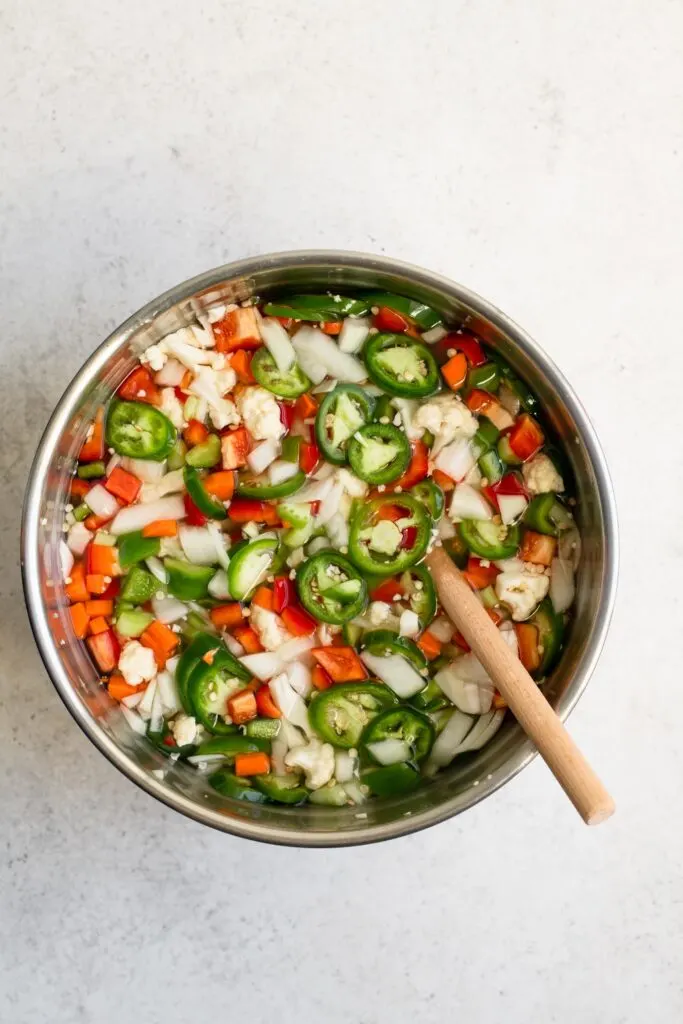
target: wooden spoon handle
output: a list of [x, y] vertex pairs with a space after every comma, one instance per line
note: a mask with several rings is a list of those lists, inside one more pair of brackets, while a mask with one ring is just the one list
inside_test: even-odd
[[521, 662], [507, 645], [459, 570], [442, 548], [434, 548], [426, 560], [435, 582], [442, 605], [488, 673], [527, 735], [532, 741], [585, 822], [590, 825], [599, 824], [611, 816], [615, 809], [614, 802]]

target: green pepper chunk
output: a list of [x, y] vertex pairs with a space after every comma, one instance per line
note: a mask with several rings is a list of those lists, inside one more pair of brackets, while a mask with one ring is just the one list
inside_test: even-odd
[[534, 417], [539, 413], [539, 402], [537, 398], [524, 382], [516, 376], [510, 366], [506, 364], [503, 360], [496, 356], [496, 360], [502, 378], [506, 384], [519, 400], [523, 409]]
[[500, 384], [500, 373], [498, 365], [493, 362], [489, 362], [480, 366], [472, 368], [468, 373], [465, 387], [468, 392], [475, 389], [480, 389], [495, 393]]
[[121, 568], [125, 569], [150, 557], [158, 556], [160, 549], [160, 538], [147, 538], [143, 536], [142, 531], [135, 531], [130, 533], [121, 535], [118, 539], [118, 558]]
[[[423, 760], [430, 751], [434, 741], [435, 733], [433, 725], [427, 716], [405, 704], [385, 711], [377, 715], [366, 727], [361, 737], [361, 744], [367, 749], [369, 744], [388, 739], [396, 739], [406, 742], [411, 749], [411, 760], [417, 762]], [[373, 752], [368, 751], [371, 757]]]
[[228, 571], [228, 587], [233, 598], [240, 601], [245, 600], [262, 581], [269, 572], [278, 571], [274, 569], [278, 542], [277, 537], [271, 535], [260, 537], [240, 547], [235, 546], [232, 550]]
[[100, 461], [95, 461], [97, 462], [86, 463], [79, 466], [77, 472], [78, 478], [87, 480], [104, 476], [106, 467], [104, 462]]
[[116, 624], [116, 630], [119, 635], [123, 637], [132, 638], [139, 637], [144, 631], [154, 620], [153, 615], [138, 608], [119, 603], [117, 607]]
[[434, 522], [440, 519], [444, 511], [445, 501], [445, 496], [442, 488], [429, 478], [411, 488], [410, 494], [425, 506]]
[[374, 383], [390, 394], [411, 398], [428, 397], [439, 389], [439, 371], [433, 355], [427, 346], [414, 340], [407, 335], [390, 333], [380, 333], [370, 337], [365, 346], [363, 354], [368, 374]]
[[474, 453], [478, 457], [490, 450], [495, 445], [500, 433], [498, 429], [492, 422], [486, 418], [482, 417], [479, 422], [478, 428], [472, 440], [472, 445]]
[[[427, 684], [424, 689], [420, 691], [411, 698], [410, 703], [419, 710], [425, 712], [434, 712], [442, 709], [452, 707], [451, 703], [435, 681], [432, 678]], [[447, 664], [450, 659], [446, 659]]]
[[533, 674], [535, 678], [544, 678], [554, 667], [560, 655], [564, 630], [564, 621], [562, 616], [556, 613], [549, 598], [544, 598], [529, 622], [537, 627], [539, 647], [542, 651], [541, 661], [538, 668]]
[[[398, 495], [390, 495], [379, 497], [359, 506], [350, 521], [349, 550], [351, 559], [361, 571], [384, 576], [401, 572], [420, 560], [426, 552], [430, 540], [431, 520], [423, 504], [410, 494], [404, 493]], [[405, 511], [405, 515], [396, 523], [382, 517], [383, 511], [391, 505]]]
[[396, 409], [390, 396], [386, 395], [382, 395], [377, 398], [374, 408], [373, 419], [376, 423], [385, 419], [389, 422], [393, 421], [394, 417], [396, 413]]
[[194, 713], [188, 694], [188, 685], [191, 674], [208, 651], [222, 649], [222, 644], [217, 636], [204, 632], [197, 632], [188, 646], [179, 658], [175, 672], [175, 681], [182, 707], [187, 714], [193, 715]]
[[246, 736], [266, 740], [273, 740], [278, 734], [281, 727], [281, 720], [270, 718], [257, 718], [249, 721], [244, 726]]
[[479, 457], [478, 464], [480, 470], [489, 485], [499, 482], [504, 474], [504, 467], [495, 449], [491, 449]]
[[207, 756], [219, 754], [232, 759], [238, 754], [264, 752], [269, 753], [271, 748], [270, 742], [263, 739], [250, 737], [239, 734], [237, 726], [232, 725], [232, 733], [214, 737], [201, 743], [196, 752], [198, 756]]
[[217, 632], [208, 618], [203, 616], [195, 610], [191, 610], [188, 614], [186, 618], [181, 624], [182, 635], [185, 641], [189, 643], [196, 637], [198, 633], [207, 632], [217, 638]]
[[309, 795], [308, 789], [300, 784], [300, 777], [295, 774], [281, 775], [263, 774], [252, 777], [252, 783], [256, 789], [274, 802], [291, 805], [301, 803], [307, 799]]
[[203, 566], [194, 564], [182, 559], [168, 558], [164, 562], [168, 575], [168, 590], [175, 597], [182, 601], [199, 600], [208, 597], [208, 585], [215, 574], [216, 570], [215, 566]]
[[167, 457], [175, 444], [177, 432], [170, 420], [159, 410], [148, 404], [130, 401], [113, 401], [109, 408], [106, 425], [106, 443], [119, 455], [136, 459], [161, 461]]
[[518, 465], [522, 463], [522, 460], [515, 454], [510, 445], [507, 432], [499, 437], [497, 444], [497, 451], [502, 462], [508, 465]]
[[276, 396], [284, 398], [295, 398], [304, 393], [312, 387], [312, 383], [297, 364], [285, 372], [280, 371], [267, 348], [264, 346], [256, 350], [251, 362], [251, 370], [258, 383]]
[[508, 526], [496, 524], [489, 520], [476, 520], [466, 519], [461, 522], [458, 527], [460, 535], [470, 552], [484, 559], [495, 560], [510, 558], [516, 554], [520, 543], [520, 531], [518, 525]]
[[188, 449], [186, 444], [182, 438], [178, 438], [168, 456], [167, 464], [169, 471], [181, 469], [185, 464], [185, 460]]
[[228, 767], [219, 769], [208, 778], [209, 785], [222, 795], [237, 800], [258, 803], [267, 803], [267, 797], [253, 786], [247, 779], [237, 777]]
[[362, 316], [369, 312], [372, 303], [366, 299], [360, 299], [328, 294], [320, 295], [314, 294], [289, 296], [280, 301], [275, 301], [265, 304], [263, 312], [267, 316], [280, 317], [315, 322], [334, 322], [346, 316]]
[[371, 307], [387, 307], [414, 321], [424, 332], [444, 323], [442, 317], [433, 309], [417, 300], [390, 293], [373, 293], [366, 298]]
[[552, 492], [546, 492], [534, 497], [528, 506], [523, 517], [525, 524], [538, 532], [557, 537], [561, 529], [573, 525], [573, 520], [569, 513], [559, 501], [557, 495]]
[[202, 514], [208, 517], [216, 519], [223, 519], [227, 517], [227, 510], [222, 502], [207, 491], [204, 486], [201, 477], [196, 468], [186, 465], [183, 471], [183, 478], [187, 492], [192, 501]]
[[363, 774], [363, 781], [375, 796], [382, 797], [388, 797], [404, 795], [417, 789], [421, 781], [421, 777], [418, 771], [411, 764], [402, 763], [373, 769]]
[[361, 388], [353, 384], [340, 384], [325, 396], [321, 402], [315, 421], [315, 432], [317, 443], [326, 460], [336, 465], [343, 465], [347, 460], [347, 446], [354, 433], [370, 421], [373, 411], [373, 400]]
[[215, 434], [210, 434], [206, 441], [196, 445], [187, 452], [184, 458], [186, 464], [195, 468], [203, 468], [207, 469], [216, 465], [221, 460], [221, 445], [220, 438]]
[[235, 732], [234, 724], [224, 721], [227, 714], [227, 700], [234, 694], [242, 690], [251, 677], [250, 673], [231, 655], [225, 649], [217, 651], [210, 665], [200, 660], [191, 672], [187, 686], [189, 702], [194, 712], [194, 717], [209, 731], [218, 735], [228, 735]]
[[367, 601], [367, 584], [354, 565], [344, 556], [332, 550], [323, 550], [307, 560], [297, 569], [297, 588], [300, 600], [305, 609], [319, 621], [337, 625], [347, 622], [362, 613]]
[[[273, 485], [267, 482], [267, 477], [255, 477], [249, 474], [239, 474], [235, 493], [240, 496], [262, 500], [285, 498], [293, 494], [301, 488], [306, 480], [306, 474], [300, 470], [296, 474], [281, 483]], [[266, 480], [262, 483], [258, 480]]]
[[120, 593], [121, 601], [134, 605], [140, 605], [145, 603], [153, 597], [159, 589], [161, 585], [152, 574], [135, 564], [124, 578]]
[[351, 749], [358, 745], [362, 732], [372, 717], [382, 710], [398, 704], [398, 699], [389, 688], [381, 684], [369, 683], [348, 683], [338, 684], [314, 696], [309, 706], [309, 719], [312, 726], [324, 741], [345, 749]]
[[91, 514], [92, 514], [90, 509], [85, 502], [83, 502], [73, 510], [73, 515], [76, 522], [81, 522], [87, 518]]
[[348, 443], [348, 460], [352, 470], [358, 478], [376, 486], [392, 482], [397, 479], [405, 472], [411, 459], [411, 448], [405, 432], [391, 424], [370, 423], [356, 431]]
[[301, 445], [303, 440], [300, 436], [289, 435], [284, 438], [282, 442], [281, 459], [288, 462], [298, 465], [300, 456]]

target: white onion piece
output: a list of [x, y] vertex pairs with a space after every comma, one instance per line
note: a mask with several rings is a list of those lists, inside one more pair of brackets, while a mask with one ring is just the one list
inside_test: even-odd
[[423, 342], [429, 345], [434, 344], [446, 336], [448, 332], [446, 328], [442, 325], [438, 325], [422, 333], [421, 337]]
[[221, 754], [204, 754], [200, 755], [192, 755], [186, 758], [187, 762], [199, 768], [215, 764], [223, 763], [226, 759], [225, 755]]
[[155, 692], [150, 715], [149, 726], [149, 731], [153, 733], [157, 733], [161, 731], [163, 720], [163, 707], [158, 685]]
[[296, 503], [307, 503], [315, 501], [323, 501], [328, 495], [334, 484], [333, 478], [329, 474], [323, 479], [311, 479], [301, 490], [296, 493]]
[[313, 388], [311, 393], [318, 394], [324, 394], [333, 390], [337, 385], [338, 381], [333, 378], [327, 378]]
[[147, 727], [145, 722], [136, 711], [128, 707], [123, 702], [119, 706], [124, 717], [132, 729], [137, 733], [141, 735], [145, 735], [147, 731]]
[[335, 341], [318, 329], [305, 326], [298, 330], [292, 339], [292, 343], [295, 349], [302, 369], [311, 376], [303, 363], [324, 367], [325, 373], [312, 383], [319, 383], [326, 374], [343, 382], [352, 382], [359, 383], [367, 379], [367, 372], [361, 361], [352, 355], [341, 351]]
[[103, 519], [108, 519], [115, 516], [120, 507], [118, 502], [115, 497], [100, 484], [96, 484], [86, 494], [84, 500], [92, 512], [97, 516]]
[[241, 658], [245, 653], [244, 648], [233, 636], [226, 632], [222, 632], [222, 637], [227, 648], [234, 657]]
[[168, 358], [162, 369], [155, 374], [155, 383], [161, 386], [168, 387], [176, 387], [180, 385], [186, 372], [186, 369], [181, 362], [173, 358]]
[[434, 461], [436, 467], [457, 482], [463, 480], [477, 462], [471, 445], [466, 438], [460, 438], [440, 450]]
[[308, 711], [302, 698], [293, 688], [286, 673], [281, 673], [270, 680], [268, 685], [272, 696], [285, 719], [304, 731], [308, 735], [313, 734], [308, 718]]
[[357, 756], [352, 755], [349, 750], [335, 749], [335, 777], [338, 783], [343, 783], [352, 782], [355, 777], [358, 760]]
[[332, 486], [321, 503], [316, 518], [318, 525], [325, 525], [337, 514], [344, 491], [343, 484], [337, 481]]
[[295, 661], [287, 666], [287, 674], [291, 686], [302, 698], [307, 699], [310, 695], [312, 691], [312, 674], [310, 669], [300, 661]]
[[424, 432], [424, 428], [413, 424], [420, 404], [417, 400], [397, 397], [393, 397], [392, 401], [399, 411], [405, 432], [409, 440], [419, 440], [422, 436]]
[[493, 564], [502, 572], [509, 573], [519, 573], [524, 572], [524, 563], [522, 560], [515, 558], [505, 559], [495, 560]]
[[265, 681], [270, 679], [282, 670], [283, 664], [277, 653], [264, 651], [254, 654], [244, 656], [239, 659], [241, 663], [250, 673], [261, 681]]
[[520, 518], [524, 513], [528, 503], [526, 499], [523, 495], [515, 495], [497, 494], [499, 510], [503, 524], [507, 526], [512, 524]]
[[462, 711], [469, 714], [484, 714], [490, 710], [495, 688], [485, 669], [473, 654], [469, 653], [458, 658], [437, 672], [433, 679], [450, 700]]
[[225, 544], [225, 537], [215, 522], [208, 522], [206, 528], [211, 536], [215, 546], [217, 561], [222, 568], [227, 570], [230, 559]]
[[155, 556], [151, 556], [145, 560], [147, 567], [157, 580], [163, 584], [168, 583], [169, 575], [162, 561]]
[[180, 700], [174, 676], [170, 670], [162, 670], [157, 676], [158, 691], [164, 710], [165, 714], [173, 714], [180, 710]]
[[454, 519], [490, 520], [493, 516], [493, 510], [482, 494], [469, 484], [459, 483], [453, 492], [449, 511], [449, 515]]
[[157, 686], [156, 678], [153, 678], [148, 684], [143, 694], [143, 698], [138, 707], [138, 710], [141, 716], [145, 718], [149, 718], [152, 708], [156, 692]]
[[437, 770], [450, 764], [463, 741], [473, 727], [475, 718], [456, 709], [451, 715], [446, 725], [435, 741], [429, 756], [426, 768], [427, 774], [434, 774]]
[[337, 511], [329, 520], [326, 525], [326, 530], [332, 547], [338, 550], [342, 547], [348, 546], [349, 540], [349, 524], [347, 519], [342, 513]]
[[346, 353], [353, 354], [359, 351], [363, 345], [369, 333], [370, 326], [370, 322], [369, 318], [357, 317], [345, 317], [341, 330], [338, 336], [338, 345], [341, 352]]
[[273, 439], [269, 439], [261, 442], [248, 454], [247, 459], [248, 464], [253, 473], [258, 474], [262, 473], [280, 454], [281, 446], [278, 440]]
[[361, 805], [367, 801], [367, 797], [358, 781], [354, 779], [344, 784], [344, 789], [348, 798], [351, 800], [354, 805]]
[[291, 340], [301, 369], [310, 379], [313, 385], [321, 384], [327, 374], [327, 369], [318, 357], [317, 348], [317, 339], [325, 336], [316, 328], [305, 326], [299, 329]]
[[295, 637], [287, 641], [278, 648], [277, 655], [282, 663], [287, 663], [298, 660], [307, 653], [310, 649], [316, 645], [315, 640], [310, 636], [303, 636], [301, 637]]
[[217, 600], [231, 600], [231, 595], [228, 584], [227, 575], [225, 569], [220, 568], [212, 578], [208, 585], [209, 595]]
[[385, 683], [402, 699], [406, 699], [412, 696], [425, 687], [426, 681], [405, 658], [399, 655], [394, 654], [386, 656], [373, 655], [364, 650], [360, 656], [371, 672]]
[[122, 699], [122, 703], [127, 707], [132, 709], [136, 707], [141, 701], [143, 697], [143, 692], [137, 692], [139, 693], [134, 693], [127, 696]]
[[413, 637], [418, 635], [420, 631], [420, 623], [417, 614], [411, 610], [405, 610], [400, 614], [399, 631], [400, 636]]
[[61, 572], [63, 579], [69, 577], [75, 561], [73, 552], [64, 540], [60, 539], [58, 546], [58, 554]]
[[455, 628], [451, 620], [444, 615], [440, 615], [431, 622], [426, 629], [442, 643], [448, 643], [452, 638]]
[[[337, 468], [330, 463], [326, 462], [322, 462], [312, 475], [312, 479], [318, 481], [324, 480], [335, 474]], [[297, 496], [297, 500], [299, 500], [298, 495]]]
[[285, 760], [285, 755], [288, 753], [289, 747], [281, 729], [273, 739], [271, 745], [271, 759], [272, 769], [275, 775], [285, 775], [287, 771]]
[[504, 709], [499, 709], [482, 715], [455, 753], [460, 754], [481, 749], [495, 734], [502, 724], [505, 714]]
[[571, 564], [566, 560], [559, 558], [553, 558], [551, 565], [551, 572], [549, 594], [555, 612], [560, 615], [569, 608], [574, 600], [575, 592], [574, 572]]
[[187, 559], [194, 564], [201, 565], [212, 565], [218, 562], [215, 542], [210, 532], [204, 527], [181, 525], [178, 532], [180, 543]]
[[575, 571], [577, 571], [581, 556], [581, 538], [577, 527], [572, 527], [561, 531], [558, 541], [558, 556], [562, 559], [570, 563]]
[[188, 606], [179, 600], [173, 597], [167, 597], [159, 598], [155, 596], [152, 600], [152, 606], [155, 617], [161, 622], [165, 624], [170, 624], [178, 621], [186, 616], [188, 612]]
[[118, 535], [139, 530], [158, 519], [168, 519], [179, 520], [185, 517], [186, 513], [182, 497], [178, 495], [171, 495], [143, 505], [134, 505], [121, 509], [115, 517], [109, 528], [111, 533]]
[[106, 465], [105, 470], [105, 475], [108, 479], [114, 469], [121, 464], [123, 460], [121, 456], [115, 453], [109, 460]]
[[284, 374], [291, 369], [296, 361], [296, 354], [287, 332], [283, 326], [277, 319], [268, 317], [260, 320], [259, 329], [263, 342], [270, 353], [279, 371]]
[[158, 500], [172, 493], [179, 493], [183, 492], [185, 487], [183, 475], [183, 470], [175, 470], [165, 474], [162, 478], [155, 482], [143, 483], [139, 497], [139, 504], [147, 504]]
[[438, 535], [441, 540], [447, 540], [453, 538], [457, 532], [454, 524], [450, 519], [443, 515], [439, 520], [438, 525]]
[[73, 554], [78, 556], [82, 555], [92, 539], [92, 533], [85, 526], [82, 522], [76, 522], [71, 527], [67, 536], [67, 543], [70, 550]]
[[389, 738], [375, 742], [367, 743], [367, 749], [371, 754], [381, 765], [385, 766], [408, 761], [411, 757], [411, 747], [406, 741], [395, 738]]
[[272, 486], [277, 486], [296, 476], [299, 471], [299, 467], [297, 463], [280, 460], [276, 460], [270, 464], [268, 471], [268, 478]]
[[141, 460], [128, 457], [123, 457], [121, 461], [122, 468], [133, 474], [144, 483], [155, 483], [160, 481], [164, 477], [166, 470], [166, 462], [162, 461], [158, 462], [150, 460]]

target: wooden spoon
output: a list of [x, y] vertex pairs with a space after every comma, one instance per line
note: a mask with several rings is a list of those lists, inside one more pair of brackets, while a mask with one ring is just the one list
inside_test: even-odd
[[426, 561], [437, 588], [441, 604], [486, 670], [518, 721], [545, 761], [585, 822], [591, 826], [607, 820], [615, 811], [614, 801], [573, 741], [553, 709], [520, 661], [503, 640], [498, 630], [458, 569], [443, 549], [436, 546], [427, 557]]

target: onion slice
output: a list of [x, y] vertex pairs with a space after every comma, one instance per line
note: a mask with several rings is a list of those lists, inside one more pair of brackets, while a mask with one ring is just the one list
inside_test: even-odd
[[147, 525], [159, 519], [168, 519], [179, 520], [185, 517], [186, 513], [183, 498], [179, 495], [171, 495], [143, 505], [134, 505], [121, 509], [113, 520], [109, 528], [112, 534], [118, 535], [143, 529]]

